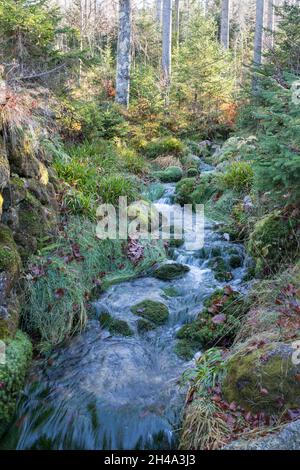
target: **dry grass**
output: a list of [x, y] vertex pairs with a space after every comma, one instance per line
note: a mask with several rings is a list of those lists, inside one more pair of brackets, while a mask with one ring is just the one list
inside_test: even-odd
[[211, 450], [221, 448], [228, 442], [228, 438], [230, 434], [230, 430], [223, 419], [218, 414], [219, 410], [213, 401], [208, 396], [203, 396], [194, 400], [186, 409], [183, 425], [183, 429], [181, 437], [180, 446], [180, 450]]
[[170, 167], [174, 167], [174, 166], [182, 168], [182, 165], [179, 159], [180, 158], [178, 158], [171, 156], [161, 156], [152, 161], [154, 162], [153, 163], [162, 169], [166, 169]]

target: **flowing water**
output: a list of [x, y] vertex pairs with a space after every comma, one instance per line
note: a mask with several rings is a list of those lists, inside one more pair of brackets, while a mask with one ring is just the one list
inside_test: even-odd
[[[33, 367], [18, 410], [18, 426], [17, 449], [24, 449], [153, 449], [173, 449], [177, 447], [178, 431], [186, 390], [180, 383], [180, 378], [185, 369], [191, 365], [178, 357], [174, 351], [176, 332], [185, 323], [193, 319], [200, 310], [204, 300], [217, 288], [227, 284], [218, 282], [208, 265], [211, 254], [215, 248], [221, 248], [223, 256], [233, 245], [244, 257], [243, 248], [227, 241], [223, 235], [214, 231], [214, 224], [205, 221], [205, 257], [202, 250], [188, 251], [186, 244], [174, 251], [173, 259], [190, 267], [190, 271], [181, 279], [170, 281], [162, 281], [152, 277], [140, 278], [111, 287], [94, 305], [98, 313], [106, 311], [116, 318], [126, 320], [134, 332], [132, 337], [111, 336], [108, 332], [102, 329], [96, 317], [90, 320], [87, 328], [83, 333], [55, 352], [46, 366], [38, 363]], [[145, 299], [161, 301], [169, 307], [170, 315], [168, 323], [143, 335], [138, 334], [136, 327], [137, 317], [131, 313], [130, 307]], [[176, 185], [167, 184], [163, 198], [156, 203], [158, 208], [171, 204]], [[233, 270], [232, 285], [240, 289], [246, 266], [246, 260], [243, 267]], [[169, 287], [177, 289], [177, 297], [168, 297], [163, 290]]]

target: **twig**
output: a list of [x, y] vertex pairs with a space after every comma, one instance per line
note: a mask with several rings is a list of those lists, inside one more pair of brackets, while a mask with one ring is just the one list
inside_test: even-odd
[[50, 70], [36, 74], [32, 74], [32, 75], [18, 77], [17, 80], [28, 80], [41, 77], [52, 73], [60, 69], [65, 67], [66, 65], [67, 64], [62, 64]]

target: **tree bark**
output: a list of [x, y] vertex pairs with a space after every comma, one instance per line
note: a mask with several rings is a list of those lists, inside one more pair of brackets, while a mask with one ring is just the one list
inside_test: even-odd
[[179, 47], [180, 31], [180, 0], [175, 0], [175, 29], [176, 43], [177, 47]]
[[258, 66], [261, 65], [262, 61], [263, 39], [264, 17], [265, 4], [265, 0], [256, 0], [256, 25], [255, 29], [254, 52], [254, 64]]
[[163, 17], [162, 52], [162, 66], [164, 82], [166, 87], [168, 88], [170, 84], [171, 76], [171, 70], [172, 62], [171, 64], [172, 48], [172, 0], [163, 0]]
[[119, 0], [119, 26], [118, 37], [117, 60], [116, 89], [116, 102], [128, 107], [129, 103], [130, 77], [131, 61], [131, 47], [132, 25], [131, 26], [132, 17], [131, 0]]
[[159, 25], [161, 25], [162, 21], [162, 0], [156, 0], [156, 20]]
[[[253, 61], [255, 66], [260, 66], [262, 63], [263, 40], [264, 20], [265, 4], [265, 0], [256, 0], [256, 25], [255, 29], [254, 50], [254, 54]], [[258, 76], [254, 73], [252, 85], [254, 95], [258, 90]]]
[[222, 0], [221, 22], [221, 33], [220, 35], [221, 43], [225, 49], [229, 49], [229, 18], [230, 4], [230, 0]]
[[271, 49], [273, 47], [274, 35], [274, 22], [275, 18], [274, 13], [275, 0], [268, 0], [267, 22], [267, 28], [266, 47]]

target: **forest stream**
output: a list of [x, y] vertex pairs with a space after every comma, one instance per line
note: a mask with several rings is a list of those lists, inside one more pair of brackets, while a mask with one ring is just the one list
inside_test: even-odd
[[[208, 265], [209, 257], [201, 257], [201, 250], [190, 252], [184, 243], [180, 248], [176, 248], [172, 260], [189, 266], [190, 270], [183, 278], [171, 281], [164, 281], [151, 277], [138, 278], [109, 288], [94, 305], [98, 315], [105, 310], [114, 317], [126, 321], [134, 332], [133, 337], [113, 336], [101, 327], [97, 317], [90, 320], [86, 330], [63, 347], [53, 353], [47, 365], [36, 362], [31, 371], [29, 379], [18, 408], [17, 419], [17, 449], [174, 449], [177, 445], [186, 389], [181, 380], [182, 373], [194, 363], [181, 360], [174, 351], [177, 330], [185, 323], [192, 320], [201, 309], [204, 300], [218, 288], [226, 284], [217, 281]], [[160, 301], [169, 307], [170, 315], [167, 324], [143, 334], [138, 334], [136, 325], [137, 319], [130, 311], [131, 306], [146, 299]], [[205, 250], [209, 253], [220, 247], [223, 255], [233, 247], [244, 255], [242, 246], [228, 242], [224, 235], [214, 230], [215, 223], [205, 220]], [[163, 205], [170, 205], [175, 191], [175, 184], [165, 184], [165, 195], [155, 203], [158, 209]], [[242, 280], [246, 270], [247, 260], [244, 265], [234, 270], [231, 285], [242, 290]], [[172, 287], [178, 293], [176, 297], [168, 297], [163, 290]], [[202, 172], [211, 171], [209, 165], [203, 165]]]

